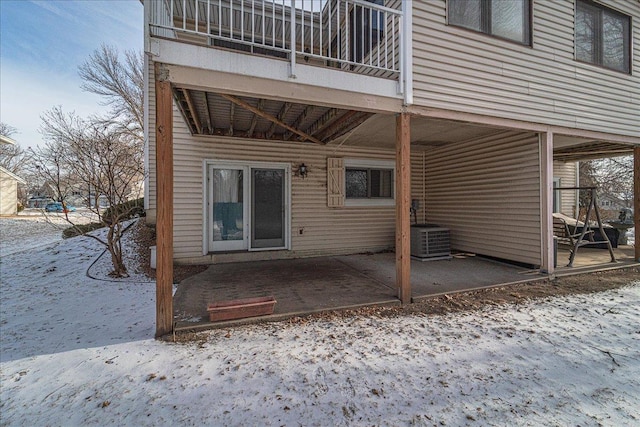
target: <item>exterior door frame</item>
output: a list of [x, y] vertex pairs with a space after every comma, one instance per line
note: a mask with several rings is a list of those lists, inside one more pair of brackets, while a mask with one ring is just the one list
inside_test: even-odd
[[[211, 203], [213, 187], [210, 178], [210, 172], [212, 168], [223, 169], [240, 169], [244, 170], [243, 185], [243, 215], [245, 232], [243, 248], [238, 250], [248, 251], [290, 250], [291, 246], [291, 163], [246, 161], [213, 159], [205, 159], [203, 163], [203, 255], [213, 252], [220, 253], [226, 250], [214, 250], [212, 246], [213, 240], [211, 235], [213, 226], [209, 207]], [[251, 220], [251, 204], [253, 200], [251, 184], [251, 169], [280, 169], [284, 170], [285, 189], [284, 202], [285, 215], [284, 234], [285, 245], [281, 247], [257, 248], [251, 248], [252, 225]]]

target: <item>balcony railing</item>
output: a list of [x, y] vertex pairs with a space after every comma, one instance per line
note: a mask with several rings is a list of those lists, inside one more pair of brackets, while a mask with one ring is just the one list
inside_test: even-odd
[[304, 63], [396, 79], [402, 77], [402, 55], [403, 49], [402, 24], [403, 15], [401, 11], [382, 6], [373, 1], [351, 0], [151, 0], [149, 18], [151, 36], [175, 39], [214, 47], [238, 50], [252, 54], [283, 58], [291, 61], [291, 74], [295, 75], [296, 63]]

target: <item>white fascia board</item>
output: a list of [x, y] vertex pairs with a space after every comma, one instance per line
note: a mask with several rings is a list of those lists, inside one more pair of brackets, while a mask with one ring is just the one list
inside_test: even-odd
[[10, 145], [16, 145], [16, 141], [6, 136], [2, 135], [0, 135], [0, 143]]
[[156, 39], [158, 43], [157, 55], [153, 58], [156, 62], [259, 78], [339, 90], [369, 94], [397, 99], [403, 96], [397, 94], [397, 81], [354, 73], [296, 63], [296, 77], [290, 77], [290, 65], [289, 61], [229, 51], [162, 39]]

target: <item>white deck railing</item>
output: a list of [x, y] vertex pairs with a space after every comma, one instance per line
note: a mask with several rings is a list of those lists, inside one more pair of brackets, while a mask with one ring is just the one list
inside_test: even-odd
[[396, 79], [402, 75], [402, 12], [363, 0], [151, 0], [149, 22], [151, 36], [176, 39], [199, 43], [214, 47], [234, 49], [250, 53], [285, 58], [291, 60], [291, 74], [295, 75], [296, 62], [331, 67]]

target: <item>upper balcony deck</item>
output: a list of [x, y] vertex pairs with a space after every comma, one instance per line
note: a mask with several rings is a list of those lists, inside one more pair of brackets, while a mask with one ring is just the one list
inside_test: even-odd
[[[403, 11], [383, 6], [383, 1], [366, 0], [159, 0], [145, 2], [146, 14], [146, 51], [156, 55], [158, 61], [217, 71], [342, 89], [398, 98], [402, 97], [406, 75], [404, 61], [406, 46]], [[203, 48], [207, 49], [205, 55], [209, 60], [203, 58]], [[192, 54], [185, 54], [191, 48]]]

